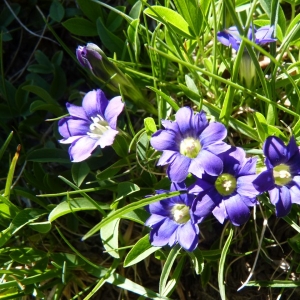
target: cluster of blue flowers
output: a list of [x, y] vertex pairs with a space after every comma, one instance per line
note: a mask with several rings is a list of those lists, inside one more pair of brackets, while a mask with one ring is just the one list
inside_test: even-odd
[[[173, 245], [178, 242], [185, 249], [192, 252], [197, 246], [199, 229], [197, 224], [212, 213], [221, 224], [226, 220], [237, 226], [245, 223], [250, 218], [250, 208], [258, 204], [257, 195], [268, 191], [271, 203], [275, 205], [277, 217], [283, 217], [289, 213], [292, 203], [300, 203], [300, 153], [293, 136], [287, 146], [278, 137], [272, 136], [268, 137], [264, 143], [263, 150], [265, 157], [266, 170], [256, 175], [256, 158], [247, 158], [245, 152], [242, 148], [230, 146], [223, 141], [227, 134], [226, 128], [219, 122], [208, 122], [204, 112], [194, 113], [189, 107], [183, 107], [176, 112], [175, 121], [163, 121], [162, 123], [165, 129], [159, 130], [153, 135], [150, 142], [153, 148], [163, 152], [157, 165], [168, 165], [167, 174], [172, 183], [170, 191], [182, 191], [181, 195], [163, 200], [158, 203], [150, 204], [147, 209], [152, 214], [145, 224], [152, 227], [150, 238], [153, 246]], [[184, 182], [189, 172], [197, 178], [191, 186], [186, 187]]]
[[[152, 245], [157, 246], [173, 245], [178, 243], [188, 251], [193, 251], [198, 246], [199, 223], [212, 213], [218, 221], [222, 223], [226, 220], [237, 226], [245, 223], [250, 218], [250, 208], [258, 204], [257, 196], [265, 192], [269, 193], [271, 203], [275, 205], [277, 217], [284, 217], [290, 212], [292, 203], [300, 203], [300, 153], [294, 138], [286, 146], [282, 140], [274, 136], [268, 137], [264, 143], [263, 148], [266, 170], [256, 175], [256, 158], [247, 158], [245, 151], [241, 148], [232, 146], [223, 141], [227, 135], [227, 131], [224, 125], [218, 122], [208, 122], [206, 115], [203, 111], [195, 113], [190, 107], [181, 107], [175, 115], [175, 121], [161, 120], [164, 128], [154, 133], [150, 141], [152, 148], [163, 152], [157, 164], [160, 166], [167, 165], [167, 175], [171, 182], [170, 191], [179, 191], [181, 195], [150, 204], [146, 208], [151, 215], [145, 224], [151, 227], [150, 238]], [[69, 116], [62, 118], [58, 124], [59, 132], [63, 138], [60, 142], [66, 144], [70, 144], [69, 153], [72, 162], [79, 162], [87, 159], [98, 146], [102, 148], [112, 145], [118, 132], [117, 125], [117, 119], [125, 107], [120, 96], [115, 97], [109, 101], [100, 89], [88, 92], [83, 99], [82, 107], [67, 103]], [[103, 55], [95, 44], [89, 44], [84, 47], [79, 47], [76, 54], [79, 62], [94, 73], [102, 74], [103, 70], [112, 68], [118, 75], [129, 87], [128, 80], [115, 66], [103, 61]], [[259, 29], [249, 28], [248, 35], [249, 39], [260, 45], [275, 41], [272, 37], [273, 27], [266, 26]], [[217, 34], [219, 42], [227, 46], [231, 46], [238, 52], [241, 39], [235, 26]], [[195, 179], [193, 185], [185, 186], [185, 181], [190, 172]], [[93, 64], [93, 60], [102, 62], [100, 67]], [[168, 192], [160, 189], [157, 194]]]

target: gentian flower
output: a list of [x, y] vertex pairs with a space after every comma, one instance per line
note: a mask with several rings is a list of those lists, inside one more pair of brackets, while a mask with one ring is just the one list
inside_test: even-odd
[[294, 138], [293, 136], [286, 146], [281, 139], [275, 136], [271, 136], [266, 139], [263, 146], [263, 150], [265, 157], [266, 170], [259, 174], [256, 180], [254, 180], [254, 185], [257, 190], [262, 193], [263, 192], [268, 191], [271, 203], [275, 205], [277, 217], [284, 217], [290, 212], [292, 203], [300, 204], [300, 153]]
[[[263, 45], [271, 42], [275, 42], [277, 39], [272, 38], [272, 35], [274, 31], [274, 26], [271, 26], [267, 25], [257, 29], [254, 26], [253, 29], [250, 25], [247, 35], [247, 38], [251, 41], [255, 42], [255, 44], [259, 45]], [[233, 26], [228, 29], [224, 30], [217, 33], [217, 38], [219, 42], [226, 46], [230, 46], [237, 51], [238, 51], [240, 46], [241, 42], [240, 34], [236, 26]], [[253, 35], [254, 32], [254, 37]]]
[[[162, 120], [162, 124], [165, 128], [154, 133], [150, 141], [153, 148], [159, 151], [164, 151], [159, 160], [157, 165], [168, 165], [167, 173], [172, 182], [181, 182], [185, 180], [189, 172], [200, 178], [205, 169], [208, 174], [215, 175], [222, 169], [222, 162], [216, 155], [229, 149], [231, 147], [222, 141], [227, 136], [227, 130], [223, 124], [216, 122], [208, 123], [204, 111], [194, 114], [191, 108], [187, 107], [183, 107], [178, 110], [175, 116], [176, 121], [172, 121]], [[214, 164], [211, 163], [213, 160]]]
[[76, 50], [76, 55], [79, 62], [83, 67], [88, 68], [91, 72], [98, 80], [106, 85], [108, 89], [115, 93], [119, 93], [121, 88], [122, 94], [131, 101], [138, 107], [142, 108], [153, 114], [157, 114], [157, 111], [153, 105], [146, 99], [141, 91], [140, 87], [136, 86], [136, 82], [127, 74], [125, 74], [120, 70], [116, 64], [109, 60], [103, 51], [97, 45], [89, 42], [86, 46], [79, 46]]
[[88, 92], [83, 99], [82, 103], [82, 107], [67, 103], [66, 105], [70, 115], [59, 120], [58, 125], [58, 129], [63, 138], [59, 143], [70, 144], [69, 151], [70, 158], [72, 162], [79, 162], [88, 158], [96, 148], [98, 145], [102, 148], [112, 145], [115, 137], [118, 133], [117, 126], [117, 119], [124, 107], [124, 103], [122, 101], [120, 96], [114, 97], [112, 100], [108, 101], [102, 90], [99, 89]]
[[[144, 224], [152, 228], [150, 234], [150, 241], [153, 246], [164, 246], [166, 245], [173, 246], [178, 242], [186, 251], [192, 251], [196, 249], [198, 242], [199, 226], [196, 224], [200, 223], [205, 215], [195, 218], [191, 210], [191, 206], [194, 199], [194, 195], [185, 193], [163, 200], [151, 204], [145, 207], [146, 209], [151, 215]], [[178, 184], [172, 183], [170, 191], [184, 190], [185, 186], [182, 184]], [[165, 193], [168, 191], [160, 190], [156, 193], [159, 194]]]
[[[255, 66], [246, 48], [245, 47], [239, 67], [239, 72], [240, 78], [247, 88], [251, 89], [252, 86], [255, 86], [256, 82], [256, 71]], [[257, 29], [250, 27], [247, 34], [248, 39], [254, 42], [258, 45], [263, 45], [277, 40], [271, 37], [274, 31], [274, 26], [267, 25]], [[228, 29], [217, 33], [217, 38], [220, 42], [226, 46], [230, 46], [238, 52], [241, 42], [240, 35], [236, 26], [233, 26]]]
[[[195, 194], [196, 198], [193, 206], [194, 216], [202, 216], [204, 210], [205, 211], [210, 210], [220, 223], [224, 223], [225, 219], [229, 219], [232, 224], [238, 226], [246, 222], [250, 215], [250, 207], [255, 206], [257, 203], [256, 197], [259, 193], [254, 187], [252, 183], [256, 176], [256, 158], [247, 158], [243, 149], [233, 147], [230, 150], [219, 155], [224, 165], [217, 175], [203, 174], [201, 179], [198, 179], [193, 185], [189, 187], [189, 193]], [[214, 164], [215, 160], [210, 163]]]

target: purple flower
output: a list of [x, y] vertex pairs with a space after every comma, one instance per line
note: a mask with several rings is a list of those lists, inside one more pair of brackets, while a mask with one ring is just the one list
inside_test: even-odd
[[[150, 241], [153, 246], [163, 246], [168, 245], [172, 247], [178, 242], [182, 247], [188, 251], [192, 251], [196, 249], [198, 242], [199, 227], [196, 225], [202, 221], [203, 217], [195, 218], [191, 210], [191, 206], [194, 199], [194, 195], [185, 193], [178, 196], [173, 197], [153, 203], [146, 207], [146, 209], [151, 215], [144, 224], [152, 228], [150, 234]], [[171, 191], [184, 190], [185, 186], [173, 183], [171, 186]], [[160, 190], [156, 194], [166, 193], [168, 191]]]
[[[252, 41], [254, 42], [258, 45], [263, 45], [271, 42], [275, 42], [277, 39], [272, 38], [272, 35], [274, 31], [274, 26], [270, 26], [268, 25], [262, 27], [258, 29], [252, 28], [250, 25], [250, 27], [247, 34], [247, 38]], [[217, 33], [217, 38], [219, 42], [226, 46], [233, 46], [231, 47], [237, 51], [238, 51], [241, 41], [240, 34], [236, 26], [233, 26], [228, 29], [221, 31]], [[254, 34], [254, 39], [253, 36], [253, 32]]]
[[256, 176], [256, 158], [246, 158], [244, 149], [232, 147], [230, 150], [219, 155], [223, 162], [223, 166], [219, 173], [215, 176], [206, 173], [189, 188], [189, 193], [193, 193], [197, 196], [193, 205], [193, 209], [195, 216], [202, 216], [204, 211], [210, 210], [217, 219], [222, 223], [228, 218], [232, 224], [238, 226], [246, 222], [250, 215], [250, 207], [251, 207], [257, 204], [256, 196], [260, 193], [254, 188], [252, 183]]
[[114, 97], [112, 100], [108, 101], [102, 90], [99, 89], [88, 92], [83, 99], [82, 103], [82, 107], [67, 103], [66, 105], [70, 115], [59, 120], [58, 125], [58, 129], [63, 138], [59, 143], [70, 144], [69, 151], [70, 158], [72, 162], [79, 162], [88, 158], [96, 148], [98, 145], [102, 148], [112, 145], [115, 137], [118, 133], [117, 128], [117, 118], [123, 110], [124, 106], [120, 96]]
[[115, 93], [119, 93], [121, 89], [124, 98], [129, 100], [134, 103], [138, 107], [144, 109], [149, 112], [157, 115], [157, 111], [155, 108], [144, 95], [142, 92], [141, 87], [137, 86], [137, 81], [133, 80], [128, 74], [124, 74], [118, 67], [116, 64], [109, 60], [103, 51], [97, 45], [89, 42], [86, 46], [79, 46], [76, 50], [76, 55], [79, 62], [83, 67], [88, 68], [91, 72], [100, 82], [104, 83], [106, 87], [110, 90]]
[[266, 139], [263, 146], [263, 150], [265, 157], [265, 163], [267, 170], [260, 173], [254, 183], [255, 188], [260, 192], [268, 191], [271, 203], [275, 205], [277, 217], [284, 217], [290, 212], [292, 203], [300, 204], [300, 154], [296, 143], [294, 137], [291, 138], [287, 146], [283, 142], [279, 137], [271, 136]]
[[205, 169], [208, 174], [215, 175], [222, 169], [222, 162], [216, 155], [229, 149], [230, 146], [221, 141], [227, 136], [227, 130], [223, 124], [216, 122], [208, 123], [204, 111], [194, 114], [191, 108], [187, 107], [183, 107], [178, 110], [175, 116], [176, 121], [172, 121], [162, 120], [162, 124], [165, 128], [154, 133], [150, 141], [153, 148], [159, 151], [164, 151], [158, 162], [158, 165], [164, 165], [169, 164], [167, 171], [169, 178], [174, 182], [181, 182], [185, 180], [189, 172], [200, 178]]

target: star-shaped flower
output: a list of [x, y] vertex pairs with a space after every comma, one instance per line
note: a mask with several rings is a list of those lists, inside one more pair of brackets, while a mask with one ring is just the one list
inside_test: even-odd
[[72, 162], [79, 162], [88, 158], [96, 148], [98, 145], [102, 148], [113, 144], [115, 137], [118, 133], [117, 126], [117, 119], [124, 107], [124, 103], [122, 101], [120, 96], [114, 97], [112, 100], [108, 101], [102, 90], [99, 89], [88, 92], [83, 99], [82, 103], [82, 107], [67, 103], [66, 105], [70, 115], [61, 119], [58, 123], [58, 129], [63, 138], [59, 143], [70, 144], [69, 151], [70, 158]]
[[[191, 108], [187, 107], [183, 107], [178, 110], [175, 116], [175, 121], [162, 120], [162, 124], [165, 128], [154, 133], [150, 141], [153, 148], [159, 151], [164, 151], [158, 162], [158, 165], [168, 165], [167, 173], [172, 182], [181, 182], [185, 180], [189, 172], [200, 178], [204, 171], [213, 175], [217, 174], [222, 167], [222, 163], [216, 154], [223, 152], [231, 147], [222, 141], [227, 135], [227, 130], [223, 124], [216, 122], [208, 123], [204, 111], [194, 114]], [[213, 160], [214, 164], [211, 163]]]
[[292, 203], [300, 204], [300, 153], [294, 137], [292, 137], [286, 146], [281, 139], [274, 136], [269, 136], [266, 140], [263, 146], [263, 150], [265, 157], [265, 164], [268, 169], [260, 173], [254, 183], [255, 188], [260, 192], [268, 191], [271, 203], [275, 205], [277, 217], [284, 217], [290, 212]]

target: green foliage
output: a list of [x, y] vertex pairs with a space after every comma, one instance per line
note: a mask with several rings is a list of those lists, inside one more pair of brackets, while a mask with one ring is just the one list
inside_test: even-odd
[[[149, 239], [149, 228], [144, 225], [149, 216], [147, 205], [181, 194], [177, 192], [168, 193], [170, 183], [164, 169], [156, 166], [161, 154], [151, 147], [150, 138], [161, 127], [162, 119], [173, 120], [176, 112], [183, 106], [190, 106], [196, 111], [204, 110], [209, 120], [223, 122], [228, 128], [227, 143], [244, 148], [249, 156], [257, 156], [259, 172], [263, 167], [262, 144], [268, 136], [277, 136], [287, 143], [293, 134], [299, 146], [300, 139], [300, 68], [299, 59], [300, 29], [299, 0], [274, 1], [222, 0], [218, 1], [194, 0], [152, 1], [132, 0], [122, 2], [85, 0], [69, 1], [51, 0], [47, 1], [6, 1], [0, 4], [0, 124], [1, 130], [0, 145], [0, 260], [1, 266], [0, 299], [89, 299], [93, 298], [152, 299], [203, 298], [207, 294], [212, 298], [233, 299], [240, 283], [246, 280], [250, 270], [257, 273], [245, 285], [240, 293], [258, 297], [262, 295], [271, 298], [299, 298], [300, 247], [299, 206], [294, 203], [290, 215], [279, 220], [274, 214], [274, 208], [266, 195], [259, 196], [260, 206], [253, 211], [249, 222], [240, 228], [218, 225], [211, 216], [200, 224], [200, 243], [194, 252], [185, 252], [177, 243], [174, 248], [152, 246]], [[84, 93], [101, 87], [109, 99], [121, 94], [126, 108], [118, 123], [119, 132], [112, 147], [98, 148], [88, 160], [78, 163], [71, 163], [68, 146], [59, 143], [58, 121], [67, 113], [66, 102], [80, 106]], [[257, 78], [252, 88], [246, 88], [239, 75], [243, 51], [236, 54], [219, 43], [216, 36], [217, 32], [235, 24], [241, 31], [251, 25], [259, 27], [274, 24], [277, 44], [259, 46], [242, 36], [240, 47], [247, 51], [255, 67]], [[92, 64], [94, 69], [83, 68], [76, 59], [75, 49], [89, 42], [98, 45], [102, 60]], [[166, 192], [154, 195], [155, 191], [161, 189]], [[266, 219], [269, 227], [262, 225]]]

